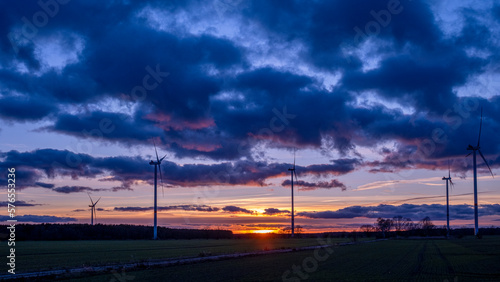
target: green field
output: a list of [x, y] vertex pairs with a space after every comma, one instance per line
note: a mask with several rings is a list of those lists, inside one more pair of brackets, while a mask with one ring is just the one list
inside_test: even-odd
[[[344, 246], [333, 247], [329, 255], [324, 248], [318, 253], [320, 257], [315, 258], [313, 250], [298, 251], [289, 253], [265, 255], [173, 266], [167, 267], [102, 273], [90, 277], [72, 276], [70, 281], [261, 281], [290, 281], [302, 281], [299, 277], [305, 278], [309, 281], [470, 281], [500, 281], [500, 236], [486, 236], [481, 240], [470, 238], [446, 240], [437, 239], [391, 240]], [[202, 255], [211, 255], [320, 245], [317, 239], [263, 239], [135, 241], [84, 241], [20, 242], [16, 247], [16, 268], [18, 273], [35, 271], [132, 262], [151, 261], [168, 258], [195, 257]], [[333, 243], [344, 242], [349, 239], [332, 239]], [[300, 267], [301, 274], [293, 269], [293, 265]]]
[[[289, 248], [320, 245], [316, 239], [267, 239], [249, 239], [197, 240], [162, 240], [158, 241], [146, 240], [114, 241], [33, 241], [17, 242], [16, 247], [17, 257], [16, 266], [18, 273], [48, 270], [122, 263], [148, 261], [168, 258], [191, 257], [197, 257], [201, 255], [211, 255]], [[347, 242], [349, 239], [334, 239], [333, 242]]]
[[[312, 250], [281, 254], [276, 254], [194, 264], [134, 271], [109, 273], [96, 276], [77, 279], [71, 281], [211, 281], [281, 281], [286, 270], [292, 271], [292, 265], [301, 266], [301, 270], [308, 281], [500, 281], [500, 237], [485, 237], [481, 240], [472, 239], [448, 240], [393, 240], [362, 244], [337, 247], [333, 247], [333, 253], [325, 260], [318, 263], [315, 270], [310, 259], [315, 256]], [[287, 278], [291, 281], [303, 281], [291, 272]], [[306, 272], [303, 267], [304, 260], [310, 264], [305, 266], [312, 272]]]

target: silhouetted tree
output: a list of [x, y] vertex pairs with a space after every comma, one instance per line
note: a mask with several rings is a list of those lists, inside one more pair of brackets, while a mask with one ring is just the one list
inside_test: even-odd
[[285, 227], [281, 229], [277, 232], [280, 234], [291, 234], [291, 227]]
[[383, 238], [385, 238], [385, 234], [391, 230], [393, 223], [391, 219], [384, 219], [379, 217], [377, 220], [376, 225], [377, 229], [382, 232]]
[[408, 225], [407, 230], [409, 231], [419, 229], [420, 227], [419, 228], [420, 224], [418, 223], [410, 222]]
[[430, 218], [431, 217], [426, 216], [423, 220], [422, 218], [421, 224], [421, 228], [424, 230], [428, 230], [436, 228], [435, 227], [435, 226], [432, 222]]
[[397, 234], [400, 235], [398, 234], [402, 231], [410, 230], [412, 226], [412, 220], [409, 218], [405, 218], [399, 215], [392, 218], [394, 228]]
[[[94, 225], [84, 224], [44, 224], [21, 224], [16, 226], [16, 236], [16, 240], [22, 241], [25, 240], [107, 240], [152, 239], [152, 226], [120, 225], [108, 225], [98, 224]], [[232, 232], [228, 230], [186, 229], [175, 229], [160, 227], [158, 229], [158, 237], [162, 239], [212, 239], [233, 238]]]
[[352, 239], [353, 242], [356, 242], [358, 237], [358, 232], [354, 231], [353, 231], [349, 233], [348, 237]]
[[365, 224], [360, 227], [360, 230], [365, 233], [366, 236], [369, 237], [371, 236], [372, 232], [376, 231], [376, 228], [375, 227], [371, 225]]
[[430, 218], [427, 216], [421, 220], [420, 225], [421, 228], [425, 235], [428, 236], [431, 230], [435, 228], [435, 226], [432, 222]]
[[301, 234], [303, 231], [303, 227], [299, 225], [298, 224], [295, 228], [295, 233], [297, 234]]

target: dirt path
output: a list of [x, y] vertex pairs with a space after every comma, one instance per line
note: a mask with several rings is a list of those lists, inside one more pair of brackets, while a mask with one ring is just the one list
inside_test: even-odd
[[445, 257], [441, 251], [440, 247], [434, 242], [433, 243], [433, 244], [436, 249], [439, 256], [444, 262], [446, 265], [449, 274], [450, 273], [454, 278], [455, 276], [455, 272], [449, 260]]
[[426, 251], [428, 242], [427, 241], [423, 241], [423, 246], [418, 254], [417, 263], [415, 267], [411, 273], [409, 274], [413, 277], [415, 277], [421, 274], [423, 267], [424, 255]]

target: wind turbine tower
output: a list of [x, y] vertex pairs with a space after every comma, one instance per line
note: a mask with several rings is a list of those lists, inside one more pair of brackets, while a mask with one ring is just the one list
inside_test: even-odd
[[294, 154], [294, 160], [293, 167], [288, 169], [290, 171], [291, 175], [291, 237], [294, 237], [294, 185], [294, 174], [297, 181], [297, 177], [295, 169], [295, 151]]
[[482, 112], [482, 107], [481, 110], [481, 117], [480, 124], [478, 141], [477, 146], [468, 145], [467, 150], [473, 151], [467, 155], [468, 157], [471, 153], [473, 156], [473, 164], [474, 186], [474, 211], [475, 225], [474, 234], [477, 238], [478, 234], [478, 210], [477, 189], [477, 170], [476, 157], [476, 153], [477, 151], [487, 166], [492, 176], [493, 177], [494, 177], [490, 167], [489, 166], [480, 149], [480, 141], [482, 125], [482, 121], [483, 117]]
[[88, 194], [89, 197], [91, 201], [91, 205], [88, 206], [91, 208], [91, 225], [94, 225], [94, 217], [96, 217], [96, 211], [95, 207], [101, 198], [101, 197], [94, 203], [91, 197], [90, 198], [90, 194]]
[[446, 209], [447, 215], [447, 238], [449, 238], [450, 229], [449, 226], [449, 190], [448, 192], [449, 184], [453, 187], [454, 184], [453, 183], [451, 180], [451, 169], [449, 164], [449, 173], [448, 177], [443, 177], [442, 180], [446, 180], [446, 201], [447, 211]]
[[[161, 166], [160, 168], [161, 162], [166, 156], [166, 154], [163, 158], [159, 159], [157, 152], [156, 145], [154, 144], [157, 160], [156, 162], [152, 160], [151, 160], [149, 164], [154, 166], [154, 234], [153, 238], [154, 240], [158, 239], [157, 234], [157, 172], [159, 168], [160, 175], [160, 179], [162, 182]], [[163, 190], [163, 185], [162, 188]]]

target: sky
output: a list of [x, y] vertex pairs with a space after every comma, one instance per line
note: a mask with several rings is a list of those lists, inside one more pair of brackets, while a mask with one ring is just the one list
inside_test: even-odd
[[[17, 220], [30, 223], [90, 223], [89, 194], [97, 203], [97, 223], [153, 225], [154, 167], [148, 163], [156, 158], [154, 143], [161, 159], [161, 183], [158, 187], [158, 226], [177, 228], [224, 228], [237, 233], [270, 230], [274, 232], [290, 226], [290, 168], [296, 164], [295, 197], [295, 222], [306, 232], [347, 231], [375, 222], [378, 217], [390, 218], [400, 215], [417, 222], [427, 216], [439, 227], [446, 223], [446, 182], [441, 179], [450, 174], [454, 184], [449, 194], [451, 227], [473, 227], [473, 197], [472, 156], [466, 157], [468, 144], [477, 145], [482, 110], [481, 151], [492, 170], [492, 175], [478, 154], [479, 226], [500, 226], [500, 93], [500, 3], [492, 0], [478, 1], [387, 0], [319, 1], [280, 0], [272, 1], [215, 0], [203, 1], [88, 1], [49, 0], [43, 1], [2, 1], [0, 5], [0, 165], [0, 183], [7, 183], [7, 168], [16, 168]], [[2, 220], [6, 220], [7, 192], [2, 201]]]

